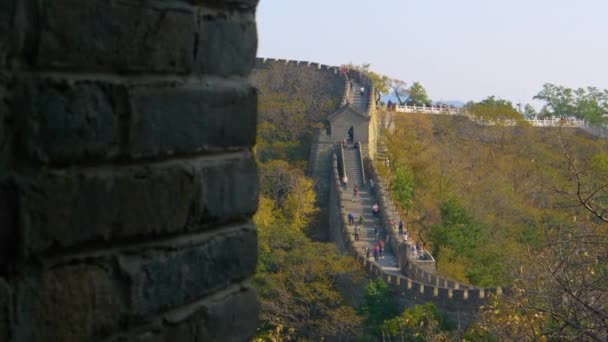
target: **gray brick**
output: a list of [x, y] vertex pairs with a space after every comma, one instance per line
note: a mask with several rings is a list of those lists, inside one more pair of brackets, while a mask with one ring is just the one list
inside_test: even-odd
[[56, 269], [45, 271], [38, 277], [31, 277], [20, 285], [20, 293], [18, 311], [20, 323], [19, 340], [30, 341], [58, 341], [67, 342], [92, 341], [110, 335], [120, 327], [121, 321], [125, 316], [126, 309], [123, 304], [121, 294], [115, 286], [110, 273], [102, 267], [90, 264], [78, 264], [60, 267]]
[[254, 160], [250, 153], [241, 153], [228, 157], [199, 158], [187, 161], [137, 167], [109, 168], [105, 170], [85, 169], [72, 169], [41, 172], [28, 185], [21, 185], [20, 198], [25, 249], [27, 253], [44, 251], [54, 244], [58, 247], [67, 247], [90, 241], [110, 241], [134, 237], [155, 236], [181, 232], [201, 230], [213, 223], [222, 222], [230, 219], [247, 217], [255, 211], [257, 194], [257, 179]]
[[10, 294], [10, 289], [8, 285], [4, 279], [0, 278], [0, 341], [9, 341], [11, 336], [11, 328], [10, 309], [11, 305]]
[[228, 342], [249, 341], [255, 333], [258, 326], [257, 320], [251, 318], [257, 317], [259, 309], [255, 293], [251, 288], [219, 299], [211, 300], [201, 309], [186, 321], [164, 330], [162, 341], [200, 342], [207, 341], [224, 341]]
[[17, 215], [17, 194], [11, 181], [7, 180], [2, 180], [0, 183], [0, 272], [5, 268], [3, 267], [15, 259], [15, 241], [17, 238]]
[[257, 33], [255, 21], [253, 15], [244, 15], [240, 14], [233, 17], [228, 17], [210, 14], [203, 10], [199, 14], [200, 29], [196, 65], [196, 70], [205, 74], [210, 74], [229, 75], [233, 74], [240, 75], [248, 75], [255, 63], [255, 58], [257, 50]]
[[232, 148], [236, 149], [249, 148], [255, 144], [257, 104], [257, 95], [255, 89], [249, 83], [223, 82], [205, 82], [201, 84], [172, 88], [162, 87], [140, 87], [131, 89], [130, 94], [133, 114], [129, 144], [131, 157], [164, 155], [174, 153], [191, 153], [203, 150]]
[[17, 117], [23, 128], [19, 138], [31, 159], [44, 163], [77, 163], [124, 158], [154, 157], [233, 149], [248, 149], [255, 144], [257, 93], [249, 83], [236, 81], [205, 81], [176, 86], [163, 82], [145, 86], [137, 85], [128, 86], [98, 81], [93, 82], [87, 81], [37, 80], [21, 78], [16, 106], [21, 114]]
[[10, 100], [10, 95], [6, 88], [6, 84], [8, 83], [8, 79], [6, 78], [0, 72], [0, 170], [4, 170], [8, 169], [8, 167], [10, 156], [10, 147], [11, 135], [9, 131], [8, 118], [10, 114], [9, 112], [9, 108], [7, 104]]
[[26, 146], [28, 153], [33, 159], [45, 162], [59, 162], [106, 159], [118, 155], [119, 135], [119, 125], [120, 105], [118, 100], [121, 92], [126, 94], [124, 87], [101, 83], [85, 82], [37, 81], [22, 79], [22, 85], [18, 92], [18, 101], [17, 108], [23, 113], [19, 117], [23, 122], [24, 131], [21, 135], [22, 145]]
[[42, 0], [40, 17], [41, 25], [32, 28], [40, 28], [38, 51], [35, 61], [36, 66], [60, 69], [113, 70], [111, 71], [134, 72], [140, 71], [189, 73], [192, 69], [196, 31], [195, 14], [186, 6], [171, 8], [166, 5], [177, 4], [173, 2], [156, 9], [145, 2], [130, 0], [119, 1], [91, 0], [84, 2], [80, 0]]
[[4, 66], [6, 63], [6, 58], [9, 52], [10, 36], [11, 31], [12, 33], [12, 22], [14, 7], [14, 0], [4, 0], [0, 2], [0, 66]]
[[209, 239], [200, 245], [190, 248], [183, 248], [177, 251], [152, 256], [125, 256], [121, 258], [121, 266], [131, 285], [131, 300], [134, 312], [143, 315], [161, 311], [202, 298], [229, 285], [234, 282], [250, 277], [255, 272], [257, 247], [255, 229], [250, 226], [245, 226], [239, 230], [211, 235]]

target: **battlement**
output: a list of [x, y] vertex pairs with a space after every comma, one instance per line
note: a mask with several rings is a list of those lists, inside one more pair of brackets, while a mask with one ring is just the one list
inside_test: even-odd
[[373, 82], [363, 72], [352, 69], [347, 69], [346, 75], [342, 72], [342, 67], [336, 66], [332, 66], [315, 62], [284, 59], [257, 57], [255, 61], [255, 68], [259, 69], [269, 67], [275, 64], [292, 67], [307, 68], [331, 73], [340, 76], [344, 82], [344, 92], [341, 103], [346, 104], [350, 93], [349, 80], [353, 80], [359, 83], [368, 89], [369, 100], [368, 103], [367, 113], [370, 117], [376, 112], [375, 103]]

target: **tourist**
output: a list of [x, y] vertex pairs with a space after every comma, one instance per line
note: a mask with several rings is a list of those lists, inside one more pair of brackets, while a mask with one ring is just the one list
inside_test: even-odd
[[354, 231], [354, 235], [355, 241], [359, 241], [359, 228], [357, 227], [355, 227]]
[[353, 196], [352, 201], [354, 201], [358, 198], [358, 194], [359, 190], [357, 186], [355, 185], [353, 189]]
[[354, 216], [353, 214], [349, 212], [347, 216], [348, 218], [348, 224], [352, 226], [354, 223]]
[[378, 261], [379, 253], [379, 246], [377, 245], [375, 245], [373, 250], [374, 260], [377, 261]]
[[378, 202], [374, 203], [372, 207], [373, 215], [374, 217], [378, 217], [379, 209], [379, 207], [377, 203]]
[[342, 179], [343, 186], [345, 190], [347, 189], [348, 179], [347, 175], [345, 173]]
[[399, 234], [403, 234], [404, 226], [404, 221], [401, 219], [400, 219], [398, 227], [398, 230]]
[[355, 229], [356, 228], [360, 225], [363, 225], [364, 221], [363, 215], [362, 217], [361, 215], [355, 225]]
[[379, 252], [379, 256], [383, 258], [384, 258], [384, 253], [383, 255], [384, 247], [384, 241], [380, 240], [378, 242]]
[[373, 192], [374, 186], [374, 180], [372, 179], [371, 178], [369, 183], [370, 185], [370, 190], [372, 190]]
[[366, 258], [369, 259], [371, 255], [370, 256], [371, 252], [370, 250], [369, 247], [365, 247], [365, 250]]
[[361, 96], [363, 96], [365, 91], [365, 88], [362, 86], [361, 85], [360, 92]]

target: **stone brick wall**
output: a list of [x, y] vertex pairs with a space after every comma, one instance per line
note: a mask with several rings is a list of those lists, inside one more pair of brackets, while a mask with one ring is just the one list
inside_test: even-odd
[[4, 0], [0, 2], [0, 341], [245, 341], [253, 335], [257, 326], [257, 299], [249, 284], [256, 265], [256, 233], [251, 218], [257, 207], [257, 177], [252, 148], [255, 143], [257, 93], [246, 78], [255, 63], [257, 40], [254, 0]]

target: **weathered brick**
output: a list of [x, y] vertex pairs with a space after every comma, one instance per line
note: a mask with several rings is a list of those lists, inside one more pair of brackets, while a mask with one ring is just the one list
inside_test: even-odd
[[36, 80], [22, 77], [17, 97], [18, 119], [21, 125], [20, 141], [31, 159], [44, 163], [81, 163], [89, 161], [112, 160], [129, 158], [169, 156], [177, 153], [188, 154], [204, 151], [247, 149], [255, 144], [257, 92], [249, 83], [234, 81], [214, 81], [196, 82], [178, 86], [163, 82], [146, 86], [133, 85], [127, 86], [108, 82], [94, 81]]
[[9, 143], [11, 138], [10, 137], [9, 128], [7, 124], [9, 116], [9, 108], [8, 103], [10, 99], [10, 96], [6, 88], [7, 82], [8, 84], [8, 80], [0, 71], [0, 170], [4, 170], [8, 169], [11, 148]]
[[119, 155], [119, 116], [125, 112], [118, 99], [127, 94], [124, 87], [101, 83], [85, 82], [45, 81], [22, 79], [18, 94], [17, 107], [21, 113], [18, 119], [23, 121], [22, 144], [33, 159], [44, 162], [59, 162], [107, 159]]
[[0, 341], [9, 341], [11, 336], [11, 325], [10, 310], [11, 305], [10, 294], [10, 289], [8, 285], [4, 279], [0, 278]]
[[211, 235], [208, 240], [199, 245], [189, 248], [182, 248], [173, 252], [167, 252], [160, 255], [132, 256], [122, 256], [120, 264], [131, 285], [131, 302], [135, 313], [142, 315], [158, 312], [203, 298], [208, 295], [225, 287], [234, 282], [250, 277], [255, 272], [257, 246], [255, 229], [249, 225], [238, 230]]
[[255, 21], [252, 14], [235, 14], [231, 16], [209, 14], [206, 10], [202, 10], [199, 14], [200, 29], [196, 65], [195, 70], [207, 74], [232, 75], [230, 74], [248, 75], [255, 63], [255, 58], [257, 50], [257, 33]]
[[230, 293], [228, 297], [211, 300], [196, 313], [187, 320], [172, 327], [168, 327], [163, 333], [164, 337], [162, 341], [202, 342], [207, 341], [227, 341], [225, 342], [249, 341], [254, 334], [258, 325], [257, 320], [251, 318], [257, 317], [259, 309], [255, 293], [251, 288], [237, 293]]
[[196, 31], [196, 16], [188, 6], [171, 7], [175, 2], [160, 5], [155, 7], [146, 2], [131, 0], [116, 1], [96, 0], [44, 0], [39, 7], [43, 9], [39, 15], [40, 24], [32, 28], [40, 30], [37, 57], [35, 61], [36, 66], [63, 69], [110, 70], [120, 72], [136, 72], [140, 71], [189, 73], [192, 69]]
[[231, 156], [210, 157], [138, 167], [120, 167], [104, 169], [72, 169], [41, 172], [27, 185], [22, 185], [20, 195], [25, 248], [26, 252], [40, 252], [52, 246], [65, 247], [89, 241], [118, 240], [130, 237], [152, 236], [203, 229], [210, 224], [237, 218], [247, 217], [255, 211], [257, 194], [257, 178], [252, 153], [239, 153]]
[[171, 88], [163, 87], [139, 87], [130, 89], [130, 97], [133, 114], [131, 121], [131, 128], [129, 146], [131, 156], [152, 156], [176, 153], [190, 153], [202, 150], [223, 148], [249, 148], [255, 144], [257, 95], [255, 89], [248, 83], [216, 81], [187, 86]]
[[22, 328], [19, 334], [20, 340], [37, 341], [53, 341], [74, 342], [98, 340], [102, 337], [108, 336], [118, 329], [125, 312], [120, 291], [116, 288], [108, 271], [98, 266], [90, 264], [80, 264], [65, 266], [43, 272], [39, 279], [31, 278], [21, 286], [18, 313]]
[[0, 2], [0, 66], [4, 66], [6, 62], [6, 58], [9, 52], [10, 36], [12, 24], [14, 7], [14, 0], [4, 0]]
[[4, 271], [4, 266], [14, 260], [15, 250], [15, 241], [17, 237], [17, 193], [11, 181], [7, 180], [2, 180], [0, 183], [0, 273]]

